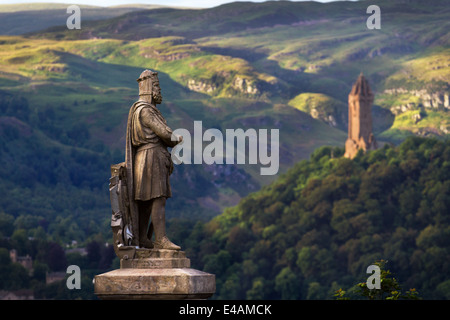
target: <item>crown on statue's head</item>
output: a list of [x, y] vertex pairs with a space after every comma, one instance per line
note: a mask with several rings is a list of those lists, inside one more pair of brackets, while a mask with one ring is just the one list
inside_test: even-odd
[[153, 91], [153, 84], [158, 78], [158, 72], [152, 71], [147, 69], [143, 71], [137, 80], [139, 87], [139, 95], [151, 95]]

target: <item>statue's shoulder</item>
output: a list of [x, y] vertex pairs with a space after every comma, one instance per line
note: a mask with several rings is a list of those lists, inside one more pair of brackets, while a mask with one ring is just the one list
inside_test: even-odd
[[146, 109], [151, 109], [152, 107], [150, 103], [140, 100], [138, 101], [137, 101], [131, 106], [130, 111], [130, 115], [140, 113], [141, 110]]
[[147, 102], [142, 100], [140, 100], [136, 101], [132, 106], [131, 109], [134, 109], [146, 107], [151, 107], [151, 104]]
[[159, 115], [160, 113], [158, 109], [153, 105], [145, 101], [140, 100], [135, 103], [135, 106], [136, 104], [135, 110], [140, 112], [144, 110], [145, 110], [144, 112], [151, 115]]

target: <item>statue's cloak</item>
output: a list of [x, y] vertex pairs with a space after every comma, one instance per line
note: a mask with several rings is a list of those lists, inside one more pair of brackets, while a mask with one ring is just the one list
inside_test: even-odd
[[164, 118], [158, 109], [151, 104], [141, 100], [133, 104], [129, 112], [127, 124], [126, 146], [125, 163], [127, 175], [127, 185], [129, 204], [129, 212], [130, 230], [135, 241], [131, 243], [138, 243], [139, 235], [139, 222], [138, 205], [136, 200], [147, 201], [159, 197], [171, 197], [171, 193], [169, 177], [173, 169], [173, 164], [167, 148], [175, 146], [178, 142], [172, 141], [172, 130], [168, 127]]
[[127, 175], [127, 189], [128, 193], [129, 215], [129, 221], [131, 229], [132, 237], [132, 244], [138, 246], [139, 244], [139, 230], [138, 226], [139, 220], [138, 206], [134, 198], [134, 173], [133, 168], [134, 158], [136, 151], [132, 143], [132, 132], [131, 128], [133, 115], [137, 108], [145, 102], [142, 101], [136, 101], [130, 109], [128, 117], [127, 125], [126, 142], [125, 163]]

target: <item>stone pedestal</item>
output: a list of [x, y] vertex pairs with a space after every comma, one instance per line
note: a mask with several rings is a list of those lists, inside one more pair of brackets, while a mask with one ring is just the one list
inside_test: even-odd
[[148, 249], [137, 249], [133, 259], [121, 259], [119, 269], [95, 276], [94, 281], [94, 292], [100, 299], [131, 300], [182, 299], [206, 299], [212, 296], [215, 291], [215, 275], [190, 268], [190, 262], [183, 251]]

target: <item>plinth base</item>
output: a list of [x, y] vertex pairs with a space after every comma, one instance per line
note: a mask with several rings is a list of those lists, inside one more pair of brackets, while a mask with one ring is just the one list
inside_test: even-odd
[[212, 296], [215, 291], [215, 275], [190, 268], [190, 262], [182, 251], [138, 249], [135, 259], [121, 259], [121, 269], [115, 270], [95, 276], [94, 281], [94, 292], [100, 299], [107, 300], [154, 300], [193, 299], [206, 299]]
[[119, 269], [95, 276], [94, 290], [96, 295], [101, 299], [137, 299], [141, 300], [164, 299], [206, 299], [213, 295], [215, 291], [215, 276], [204, 272], [189, 268], [178, 268], [164, 269], [160, 268], [150, 269], [141, 269], [128, 268], [124, 269]]

